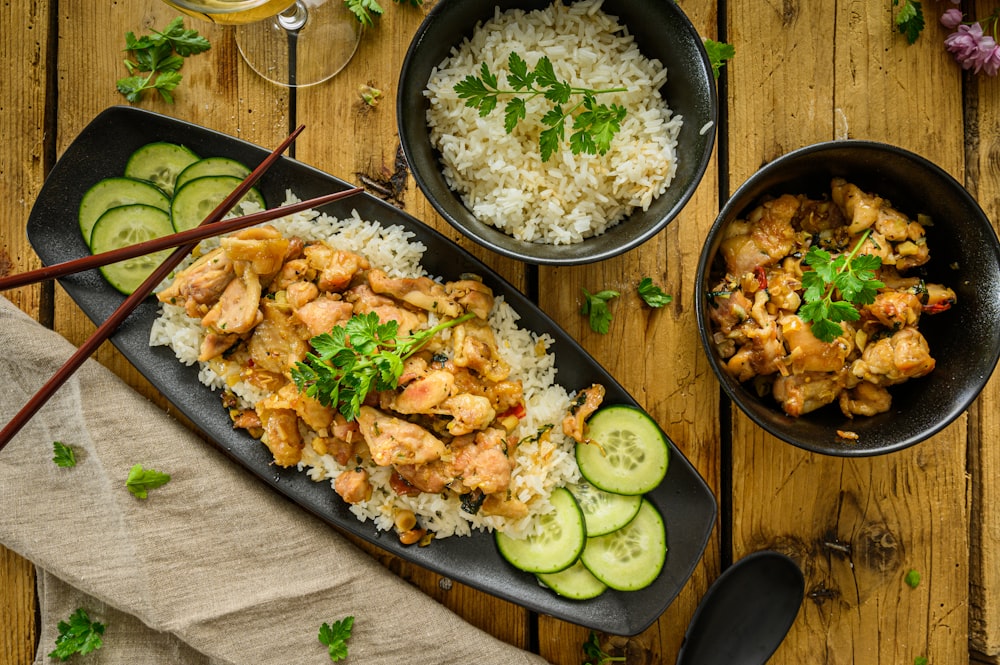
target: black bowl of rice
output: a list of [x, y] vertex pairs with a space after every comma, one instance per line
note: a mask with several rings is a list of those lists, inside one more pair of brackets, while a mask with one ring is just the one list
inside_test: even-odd
[[[837, 140], [802, 147], [770, 161], [739, 187], [724, 206], [705, 240], [695, 282], [697, 323], [703, 348], [724, 392], [757, 426], [785, 442], [814, 453], [843, 457], [880, 455], [900, 451], [932, 437], [961, 416], [985, 387], [1000, 358], [1000, 243], [989, 218], [974, 198], [956, 179], [926, 158], [895, 146], [865, 140]], [[858, 319], [839, 321], [839, 335], [827, 344], [815, 331], [829, 316], [815, 317], [801, 306], [823, 300], [806, 292], [810, 273], [821, 276], [825, 265], [809, 255], [820, 247], [833, 259], [854, 256], [878, 257], [874, 301], [855, 300]], [[831, 298], [844, 300], [839, 289]]]
[[[417, 185], [445, 220], [476, 243], [503, 255], [534, 264], [565, 265], [590, 263], [616, 256], [645, 242], [673, 220], [691, 197], [704, 174], [714, 146], [717, 98], [714, 76], [701, 37], [676, 2], [640, 0], [500, 0], [493, 2], [442, 0], [432, 8], [415, 35], [402, 66], [397, 94], [397, 114], [401, 144]], [[606, 150], [573, 149], [574, 119], [566, 120], [563, 137], [543, 160], [540, 136], [549, 126], [543, 120], [554, 104], [543, 95], [499, 94], [496, 107], [486, 114], [467, 104], [454, 87], [469, 76], [480, 77], [484, 63], [497, 78], [499, 89], [510, 90], [510, 54], [515, 53], [532, 72], [543, 57], [551, 63], [555, 78], [572, 86], [594, 90], [625, 88], [592, 97], [599, 105], [624, 107], [625, 113]], [[514, 97], [524, 100], [524, 114], [508, 133], [505, 123], [506, 103]], [[575, 95], [561, 107], [568, 112], [583, 96]]]

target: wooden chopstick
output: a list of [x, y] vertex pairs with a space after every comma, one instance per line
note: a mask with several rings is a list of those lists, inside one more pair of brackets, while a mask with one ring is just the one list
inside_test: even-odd
[[364, 188], [357, 187], [291, 204], [221, 221], [117, 249], [5, 277], [0, 277], [0, 291], [11, 289], [48, 279], [52, 279], [190, 243], [196, 243], [207, 238], [225, 234], [319, 206], [363, 192]]
[[[32, 417], [101, 344], [109, 338], [118, 327], [132, 312], [195, 247], [198, 243], [190, 242], [177, 248], [153, 272], [71, 356], [57, 372], [39, 390], [0, 432], [0, 451], [4, 448]], [[300, 126], [291, 134], [246, 177], [241, 184], [206, 217], [201, 226], [213, 224], [222, 219], [272, 165], [303, 130], [304, 126]]]

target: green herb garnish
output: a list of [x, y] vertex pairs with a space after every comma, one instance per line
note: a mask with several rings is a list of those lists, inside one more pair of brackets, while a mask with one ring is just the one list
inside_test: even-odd
[[919, 656], [914, 658], [914, 665], [928, 665], [928, 659], [923, 656]]
[[[377, 0], [344, 0], [345, 5], [355, 16], [362, 25], [370, 27], [374, 26], [375, 19], [383, 14], [384, 10]], [[408, 2], [411, 6], [418, 7], [423, 4], [423, 0], [393, 0], [398, 4], [404, 2]]]
[[[573, 131], [569, 138], [572, 153], [605, 154], [626, 115], [626, 108], [616, 104], [609, 106], [597, 103], [596, 95], [628, 91], [624, 87], [596, 90], [572, 86], [556, 77], [552, 64], [548, 57], [542, 56], [531, 71], [522, 56], [512, 52], [508, 57], [508, 69], [507, 82], [512, 89], [500, 89], [497, 74], [491, 72], [485, 61], [480, 68], [480, 76], [469, 75], [453, 87], [460, 99], [464, 99], [466, 106], [478, 109], [480, 117], [485, 117], [497, 107], [501, 96], [510, 97], [504, 105], [504, 123], [506, 132], [510, 134], [519, 122], [526, 117], [526, 101], [540, 95], [553, 104], [552, 108], [542, 116], [541, 122], [548, 128], [540, 132], [539, 141], [542, 162], [546, 161], [554, 154], [565, 137], [566, 119], [573, 117]], [[575, 95], [581, 98], [571, 106], [565, 107]]]
[[729, 60], [733, 58], [735, 54], [735, 48], [730, 44], [723, 42], [719, 42], [706, 38], [703, 41], [713, 72], [714, 78], [718, 79], [721, 67]]
[[590, 631], [588, 639], [583, 644], [582, 648], [586, 658], [583, 665], [607, 665], [614, 662], [626, 662], [626, 656], [612, 656], [603, 651], [600, 645], [597, 635], [594, 631]]
[[925, 21], [921, 3], [917, 0], [893, 0], [892, 5], [901, 7], [895, 16], [894, 22], [899, 32], [903, 34], [909, 44], [913, 44], [919, 36], [925, 26]]
[[[802, 278], [804, 304], [800, 308], [798, 314], [804, 321], [811, 322], [812, 335], [825, 342], [830, 343], [844, 332], [838, 322], [859, 320], [860, 316], [856, 306], [873, 303], [877, 292], [884, 284], [875, 278], [875, 272], [881, 265], [880, 257], [857, 253], [871, 232], [866, 230], [849, 255], [842, 254], [835, 259], [827, 252], [814, 246], [809, 249], [803, 261], [814, 269], [804, 272]], [[841, 300], [834, 300], [835, 293], [839, 293]]]
[[130, 470], [126, 483], [127, 490], [139, 499], [146, 499], [148, 495], [148, 491], [162, 486], [170, 481], [170, 475], [150, 469], [143, 469], [142, 464], [135, 464]]
[[418, 350], [440, 331], [468, 320], [475, 314], [469, 313], [455, 319], [446, 320], [431, 328], [415, 332], [403, 339], [397, 338], [398, 324], [394, 319], [381, 324], [377, 313], [371, 312], [365, 315], [355, 315], [342, 326], [336, 326], [330, 332], [315, 336], [309, 342], [316, 353], [308, 353], [304, 362], [297, 362], [291, 373], [295, 385], [308, 396], [318, 399], [323, 405], [336, 407], [348, 421], [354, 420], [365, 398], [372, 389], [381, 391], [395, 388], [402, 373], [403, 361]]
[[921, 576], [919, 572], [911, 569], [912, 570], [908, 571], [904, 578], [905, 583], [912, 589], [916, 589], [919, 584], [921, 580]]
[[54, 455], [52, 460], [57, 466], [65, 468], [74, 467], [76, 463], [75, 453], [72, 447], [56, 440], [53, 444], [53, 451]]
[[348, 616], [342, 620], [333, 622], [332, 624], [323, 623], [319, 631], [318, 640], [324, 645], [328, 647], [329, 656], [332, 661], [338, 661], [346, 659], [348, 655], [348, 649], [346, 643], [351, 636], [354, 620], [354, 616]]
[[48, 656], [65, 661], [75, 654], [85, 655], [101, 647], [103, 643], [102, 636], [106, 627], [101, 623], [91, 620], [85, 610], [79, 608], [65, 621], [60, 621], [57, 626], [59, 633], [55, 641], [56, 647]]
[[589, 316], [589, 322], [592, 330], [601, 334], [607, 334], [612, 317], [607, 302], [619, 296], [619, 292], [611, 290], [604, 290], [594, 294], [589, 293], [586, 289], [581, 287], [584, 297], [584, 302], [581, 308], [581, 314]]
[[125, 58], [124, 63], [131, 76], [117, 81], [117, 89], [132, 103], [139, 101], [146, 90], [155, 89], [167, 103], [173, 103], [172, 92], [183, 79], [179, 71], [187, 57], [210, 49], [209, 41], [194, 30], [184, 29], [182, 19], [178, 17], [171, 21], [163, 32], [155, 31], [138, 39], [133, 32], [126, 32], [126, 50], [135, 60]]
[[640, 280], [637, 288], [639, 295], [647, 305], [654, 308], [658, 308], [666, 305], [672, 302], [672, 297], [664, 292], [659, 286], [655, 285], [650, 277], [645, 277]]

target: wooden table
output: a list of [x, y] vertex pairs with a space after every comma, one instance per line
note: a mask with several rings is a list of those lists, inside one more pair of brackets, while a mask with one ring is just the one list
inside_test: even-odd
[[[964, 183], [995, 218], [1000, 190], [1000, 91], [996, 80], [963, 74], [941, 45], [946, 32], [936, 17], [949, 3], [924, 2], [928, 25], [915, 45], [909, 45], [893, 26], [890, 0], [680, 0], [701, 35], [731, 42], [737, 50], [720, 83], [721, 117], [716, 154], [693, 200], [674, 223], [642, 247], [600, 264], [573, 268], [532, 268], [481, 251], [450, 229], [424, 200], [401, 164], [394, 113], [396, 79], [408, 41], [427, 10], [389, 2], [378, 26], [367, 31], [354, 61], [332, 82], [292, 93], [265, 83], [243, 64], [228, 30], [187, 20], [211, 40], [212, 51], [189, 60], [173, 106], [148, 96], [140, 105], [269, 147], [276, 145], [299, 122], [308, 127], [294, 148], [297, 159], [353, 182], [382, 183], [393, 202], [457, 240], [524, 290], [535, 289], [540, 305], [607, 367], [657, 419], [718, 495], [721, 513], [705, 556], [682, 593], [654, 626], [632, 639], [602, 636], [628, 651], [628, 663], [672, 663], [687, 624], [706, 589], [728, 564], [757, 549], [774, 548], [793, 555], [805, 572], [807, 594], [798, 619], [771, 663], [911, 663], [924, 656], [932, 665], [996, 661], [1000, 655], [1000, 515], [988, 509], [1000, 499], [1000, 382], [995, 378], [969, 412], [936, 437], [904, 452], [873, 459], [826, 458], [794, 449], [765, 434], [723, 400], [698, 342], [693, 309], [694, 272], [702, 238], [728, 195], [763, 163], [800, 146], [831, 139], [858, 138], [886, 141], [927, 156]], [[6, 0], [0, 7], [0, 167], [0, 273], [27, 270], [39, 264], [24, 235], [25, 220], [45, 177], [67, 145], [99, 111], [124, 102], [113, 83], [123, 75], [124, 33], [164, 26], [176, 13], [156, 0]], [[537, 652], [554, 663], [578, 665], [587, 631], [457, 585], [442, 591], [436, 575], [373, 551], [373, 555], [466, 619], [509, 642]], [[32, 565], [0, 546], [0, 663], [23, 665], [52, 645], [37, 645]], [[26, 311], [79, 345], [94, 328], [57, 284], [46, 283], [4, 294]], [[596, 335], [579, 312], [581, 287], [620, 289], [610, 334]], [[109, 344], [96, 358], [168, 410], [173, 410]], [[675, 297], [662, 312], [642, 308], [627, 286], [649, 275]], [[362, 84], [382, 90], [383, 98], [375, 108], [361, 102]], [[920, 571], [923, 581], [914, 591], [903, 582], [908, 569]], [[993, 10], [991, 2], [965, 2], [983, 16]]]

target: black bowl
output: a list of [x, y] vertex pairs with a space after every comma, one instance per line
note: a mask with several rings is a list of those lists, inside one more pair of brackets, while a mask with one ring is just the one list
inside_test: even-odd
[[[806, 450], [836, 456], [867, 456], [898, 451], [926, 439], [942, 430], [968, 408], [987, 382], [1000, 356], [1000, 243], [987, 215], [958, 181], [927, 159], [899, 148], [874, 142], [850, 140], [821, 143], [799, 149], [768, 163], [743, 184], [727, 202], [707, 236], [699, 261], [695, 287], [697, 322], [703, 347], [727, 396], [758, 425], [780, 439]], [[771, 396], [758, 397], [751, 387], [741, 384], [728, 374], [713, 346], [708, 297], [724, 227], [756, 206], [764, 195], [803, 194], [818, 198], [829, 191], [830, 180], [837, 175], [892, 202], [894, 207], [914, 218], [920, 213], [930, 215], [934, 224], [926, 229], [931, 259], [921, 270], [927, 281], [947, 284], [957, 293], [957, 304], [942, 314], [922, 317], [919, 326], [937, 363], [930, 375], [891, 387], [892, 410], [872, 417], [846, 418], [834, 404], [797, 418], [786, 416]], [[858, 433], [855, 443], [837, 437], [837, 429]]]
[[413, 39], [401, 68], [397, 98], [397, 117], [401, 144], [417, 185], [443, 218], [466, 236], [485, 247], [512, 258], [535, 264], [565, 265], [589, 263], [615, 256], [643, 243], [672, 221], [691, 197], [704, 174], [714, 146], [717, 98], [714, 76], [700, 35], [676, 3], [665, 0], [605, 0], [602, 10], [619, 18], [632, 34], [644, 56], [660, 60], [669, 74], [661, 92], [674, 113], [684, 118], [677, 145], [678, 164], [676, 175], [668, 188], [646, 211], [638, 210], [602, 234], [571, 245], [552, 245], [522, 241], [476, 219], [446, 182], [436, 149], [431, 146], [426, 118], [428, 103], [423, 93], [434, 67], [441, 63], [462, 40], [472, 35], [477, 24], [494, 16], [495, 8], [537, 10], [552, 4], [547, 0], [499, 0], [492, 2], [465, 0], [441, 0], [428, 14]]

